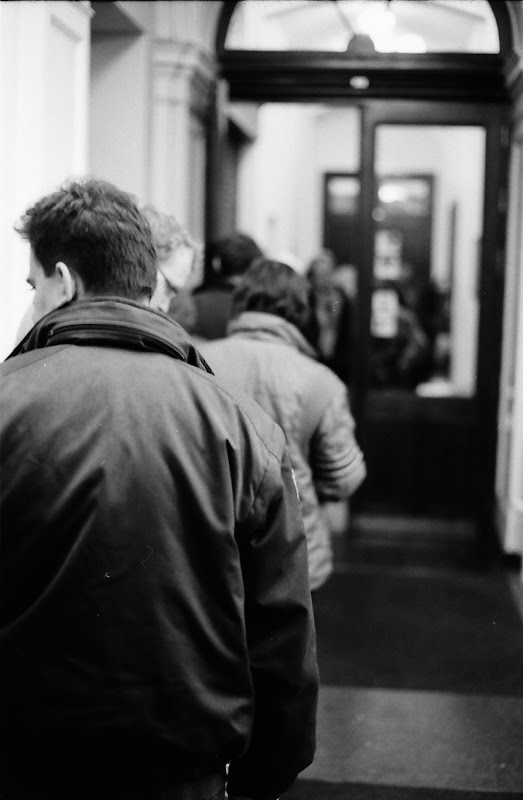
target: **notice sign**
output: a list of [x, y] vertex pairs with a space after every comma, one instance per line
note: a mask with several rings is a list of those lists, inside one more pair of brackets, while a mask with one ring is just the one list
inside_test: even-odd
[[372, 297], [371, 322], [371, 335], [375, 337], [388, 339], [396, 337], [398, 333], [399, 301], [396, 289], [383, 289], [374, 290]]
[[381, 280], [398, 280], [401, 274], [402, 258], [402, 235], [400, 231], [384, 229], [376, 231], [375, 240], [375, 246], [374, 265], [373, 269], [375, 278]]

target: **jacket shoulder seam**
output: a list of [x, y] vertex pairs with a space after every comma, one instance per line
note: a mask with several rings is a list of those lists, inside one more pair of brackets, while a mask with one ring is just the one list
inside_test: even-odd
[[[233, 392], [219, 381], [216, 377], [200, 370], [198, 375], [214, 386], [217, 390], [226, 395], [248, 420], [251, 427], [258, 441], [262, 444], [264, 449], [274, 457], [279, 462], [281, 458], [281, 453], [276, 452], [272, 449], [264, 438], [259, 433], [256, 423], [252, 418], [248, 408], [242, 402], [241, 395]], [[262, 408], [258, 406], [260, 414], [264, 415], [268, 424], [277, 432], [280, 428]], [[282, 431], [281, 436], [282, 445], [284, 442], [284, 436]], [[192, 367], [185, 362], [182, 362], [186, 367]], [[256, 403], [253, 399], [251, 402]]]
[[19, 359], [23, 354], [13, 357], [12, 359], [8, 357], [4, 362], [0, 364], [0, 378], [6, 377], [31, 366], [42, 360], [51, 358], [61, 351], [72, 346], [71, 344], [54, 345], [51, 353], [49, 348], [41, 348], [30, 352], [39, 353], [39, 357], [30, 360], [25, 360], [23, 364], [19, 364]]

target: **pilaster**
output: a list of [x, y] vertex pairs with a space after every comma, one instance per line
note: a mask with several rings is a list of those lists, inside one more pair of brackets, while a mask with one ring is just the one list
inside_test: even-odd
[[203, 165], [194, 164], [194, 151], [191, 146], [195, 124], [205, 129], [211, 105], [215, 76], [215, 66], [212, 58], [193, 43], [157, 39], [153, 46], [153, 76], [151, 199], [153, 203], [162, 210], [172, 213], [183, 224], [188, 224], [190, 210], [193, 206], [194, 171]]

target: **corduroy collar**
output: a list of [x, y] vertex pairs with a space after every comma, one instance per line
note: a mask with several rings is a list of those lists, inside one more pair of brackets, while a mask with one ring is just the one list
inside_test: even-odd
[[113, 347], [131, 350], [161, 353], [212, 373], [211, 369], [196, 348], [189, 336], [180, 325], [163, 313], [155, 311], [136, 302], [116, 297], [103, 296], [71, 302], [45, 315], [15, 348], [7, 358], [11, 358], [26, 352], [51, 346], [68, 344], [82, 346]]
[[242, 313], [227, 325], [227, 336], [239, 336], [268, 341], [278, 341], [294, 347], [307, 356], [315, 358], [316, 354], [314, 349], [307, 341], [296, 326], [276, 315], [263, 312], [246, 311]]

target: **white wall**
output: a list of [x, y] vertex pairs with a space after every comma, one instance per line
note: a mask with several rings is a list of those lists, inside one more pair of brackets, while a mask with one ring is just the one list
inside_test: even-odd
[[54, 189], [67, 178], [84, 174], [87, 163], [88, 80], [89, 66], [90, 16], [89, 4], [82, 2], [0, 3], [0, 183], [1, 187], [0, 232], [0, 360], [12, 349], [20, 320], [31, 298], [25, 282], [28, 269], [28, 247], [13, 231], [13, 225], [27, 207], [41, 196]]
[[297, 266], [305, 267], [322, 246], [322, 176], [325, 171], [357, 171], [359, 155], [359, 113], [355, 108], [333, 109], [321, 105], [293, 104], [266, 104], [259, 109], [258, 140], [246, 151], [240, 166], [237, 227], [250, 233], [267, 253], [273, 256], [293, 255], [298, 259]]
[[144, 34], [123, 35], [97, 34], [92, 39], [90, 114], [90, 147], [89, 170], [91, 174], [103, 178], [136, 195], [145, 202], [149, 199], [150, 127], [151, 100], [150, 61], [150, 39]]

